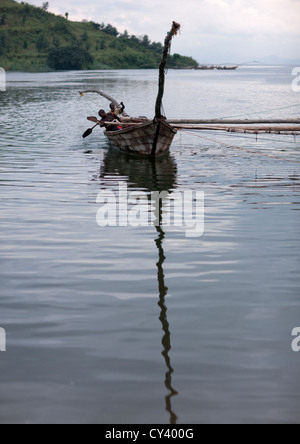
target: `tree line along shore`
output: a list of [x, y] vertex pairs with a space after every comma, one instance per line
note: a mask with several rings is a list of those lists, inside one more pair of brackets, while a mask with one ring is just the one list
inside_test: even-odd
[[[152, 42], [147, 35], [139, 36], [131, 35], [126, 31], [121, 33], [112, 25], [90, 21], [74, 22], [70, 21], [68, 11], [63, 17], [48, 12], [49, 5], [48, 1], [37, 8], [27, 3], [18, 3], [13, 0], [1, 0], [0, 9], [0, 66], [6, 70], [19, 71], [75, 70], [90, 69], [150, 69], [157, 68], [159, 64], [163, 47], [161, 43]], [[198, 67], [198, 63], [193, 58], [175, 54], [169, 57], [168, 68]]]

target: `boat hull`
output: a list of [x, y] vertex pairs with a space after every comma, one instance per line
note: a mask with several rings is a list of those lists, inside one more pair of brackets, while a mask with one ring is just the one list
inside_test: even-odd
[[156, 120], [149, 122], [140, 124], [121, 130], [110, 132], [105, 131], [106, 136], [115, 148], [123, 152], [128, 152], [146, 156], [159, 156], [169, 151], [171, 145], [177, 130], [172, 127], [164, 120]]

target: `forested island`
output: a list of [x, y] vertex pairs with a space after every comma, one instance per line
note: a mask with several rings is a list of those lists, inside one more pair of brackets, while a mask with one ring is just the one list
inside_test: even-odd
[[[99, 69], [148, 69], [157, 68], [159, 64], [163, 47], [162, 43], [152, 42], [147, 35], [139, 36], [131, 35], [126, 31], [122, 34], [112, 25], [90, 21], [74, 22], [70, 21], [68, 12], [63, 16], [58, 16], [48, 11], [49, 3], [45, 2], [39, 8], [23, 2], [19, 3], [13, 0], [1, 0], [0, 7], [0, 66], [6, 70], [17, 71], [31, 71]], [[193, 58], [175, 54], [169, 57], [168, 68], [199, 66]], [[161, 30], [163, 35], [165, 30]]]

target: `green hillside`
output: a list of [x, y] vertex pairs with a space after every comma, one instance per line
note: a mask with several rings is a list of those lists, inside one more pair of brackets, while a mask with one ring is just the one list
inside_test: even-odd
[[[25, 71], [31, 71], [81, 69], [124, 69], [157, 68], [159, 63], [162, 51], [162, 43], [151, 42], [147, 35], [140, 38], [126, 33], [120, 34], [117, 29], [110, 25], [99, 24], [92, 22], [72, 22], [68, 20], [68, 16], [64, 17], [47, 12], [47, 4], [40, 8], [24, 3], [18, 3], [13, 0], [0, 0], [0, 66], [6, 70]], [[197, 66], [198, 64], [194, 59], [175, 54], [169, 58], [169, 67]]]

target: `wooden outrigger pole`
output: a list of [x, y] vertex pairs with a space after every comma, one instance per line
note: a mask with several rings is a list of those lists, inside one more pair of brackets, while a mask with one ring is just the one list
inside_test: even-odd
[[300, 119], [290, 118], [292, 119], [246, 119], [242, 120], [242, 119], [237, 120], [229, 119], [169, 119], [169, 123], [174, 124], [225, 124], [236, 125], [243, 124], [247, 125], [258, 124], [300, 124]]
[[224, 119], [189, 119], [173, 120], [173, 119], [168, 122], [176, 129], [216, 131], [222, 131], [242, 133], [258, 134], [263, 133], [290, 135], [300, 135], [300, 119], [263, 119], [259, 120], [255, 119], [240, 120]]

